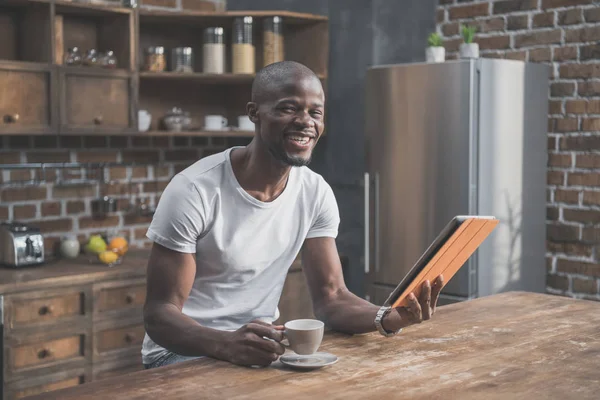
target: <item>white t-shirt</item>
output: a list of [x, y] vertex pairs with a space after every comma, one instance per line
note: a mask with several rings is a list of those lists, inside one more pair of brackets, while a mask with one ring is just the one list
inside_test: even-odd
[[[337, 237], [340, 217], [333, 191], [321, 176], [306, 167], [292, 167], [285, 190], [273, 202], [262, 202], [249, 195], [239, 184], [233, 172], [230, 157], [231, 149], [203, 158], [172, 178], [161, 197], [147, 234], [148, 239], [175, 251], [196, 254], [196, 275], [190, 294], [183, 307], [183, 313], [204, 326], [221, 330], [235, 330], [256, 318], [271, 323], [279, 317], [278, 304], [288, 270], [299, 252], [305, 239], [317, 237]], [[142, 355], [144, 364], [152, 363], [166, 353], [165, 349], [155, 343], [146, 335], [143, 342]]]

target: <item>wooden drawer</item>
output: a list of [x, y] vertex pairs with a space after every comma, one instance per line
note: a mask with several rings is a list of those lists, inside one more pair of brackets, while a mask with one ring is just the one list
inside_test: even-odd
[[135, 348], [141, 350], [142, 343], [144, 338], [145, 332], [143, 324], [137, 324], [137, 325], [115, 328], [105, 330], [96, 332], [95, 334], [97, 338], [96, 345], [97, 353], [101, 355], [111, 351]]
[[103, 133], [107, 132], [118, 133], [126, 133], [131, 132], [134, 119], [131, 107], [131, 80], [127, 73], [116, 73], [109, 76], [103, 75], [95, 75], [95, 71], [84, 68], [80, 70], [73, 68], [81, 72], [64, 72], [61, 76], [62, 101], [61, 116], [61, 131], [81, 131], [89, 133]]
[[90, 381], [90, 373], [84, 369], [76, 369], [51, 375], [37, 376], [33, 377], [9, 384], [5, 391], [7, 400], [16, 400], [43, 393], [79, 385]]
[[49, 69], [24, 65], [12, 67], [3, 65], [0, 69], [0, 114], [0, 133], [51, 133], [53, 126], [54, 107], [51, 98], [52, 82], [54, 75]]
[[68, 327], [69, 322], [91, 318], [90, 288], [80, 287], [78, 288], [65, 288], [60, 290], [44, 291], [37, 291], [7, 296], [5, 301], [6, 323], [7, 332], [24, 329], [31, 330], [47, 329], [49, 325], [60, 325], [56, 328]]
[[96, 317], [113, 317], [119, 314], [127, 313], [141, 316], [146, 296], [146, 282], [144, 277], [139, 279], [131, 280], [120, 282], [112, 282], [94, 285], [94, 290], [95, 296], [94, 313]]

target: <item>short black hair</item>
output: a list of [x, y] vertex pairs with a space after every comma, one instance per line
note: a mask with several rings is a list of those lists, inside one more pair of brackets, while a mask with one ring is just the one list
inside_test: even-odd
[[265, 100], [269, 92], [272, 91], [275, 84], [283, 81], [292, 74], [300, 78], [310, 77], [315, 79], [320, 82], [319, 78], [311, 69], [300, 63], [293, 61], [282, 61], [267, 65], [258, 71], [252, 85], [252, 102], [259, 104]]

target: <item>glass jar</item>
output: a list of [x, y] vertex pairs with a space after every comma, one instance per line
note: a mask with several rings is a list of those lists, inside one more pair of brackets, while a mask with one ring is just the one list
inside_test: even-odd
[[88, 66], [97, 66], [99, 63], [99, 57], [98, 52], [94, 49], [90, 49], [85, 56], [82, 61], [83, 65]]
[[82, 57], [80, 52], [79, 51], [78, 47], [72, 47], [74, 48], [69, 48], [64, 61], [65, 65], [70, 66], [77, 66], [81, 65], [82, 61]]
[[143, 69], [147, 71], [154, 72], [162, 72], [166, 70], [166, 62], [165, 51], [164, 47], [160, 46], [154, 47], [149, 47], [145, 49], [145, 53]]
[[210, 27], [205, 29], [204, 33], [203, 56], [203, 73], [221, 74], [225, 72], [225, 54], [224, 33], [224, 29], [221, 27]]
[[263, 67], [273, 63], [283, 61], [284, 59], [284, 43], [282, 18], [278, 16], [273, 16], [275, 17], [265, 18], [263, 25]]
[[194, 72], [193, 67], [193, 49], [190, 47], [179, 47], [172, 49], [171, 66], [171, 71], [181, 73], [190, 73]]
[[105, 55], [103, 56], [102, 61], [102, 66], [105, 68], [112, 69], [116, 69], [117, 67], [117, 59], [113, 51], [107, 51]]
[[253, 44], [252, 32], [253, 18], [249, 16], [239, 17], [234, 19], [233, 26], [232, 51], [232, 72], [238, 74], [255, 74], [255, 48]]
[[179, 132], [189, 129], [191, 121], [191, 119], [188, 112], [184, 112], [181, 108], [175, 107], [166, 113], [163, 119], [163, 123], [168, 131]]

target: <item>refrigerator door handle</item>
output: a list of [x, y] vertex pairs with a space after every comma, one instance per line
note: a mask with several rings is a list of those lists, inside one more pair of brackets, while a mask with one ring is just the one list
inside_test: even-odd
[[375, 224], [374, 228], [375, 230], [375, 250], [374, 248], [375, 256], [375, 271], [379, 273], [380, 261], [379, 263], [380, 255], [380, 218], [380, 183], [379, 176], [378, 172], [375, 172], [375, 195], [374, 202]]
[[370, 239], [369, 241], [370, 209], [369, 199], [370, 195], [370, 177], [368, 172], [365, 172], [364, 175], [364, 247], [364, 270], [365, 274], [368, 274], [370, 270]]

